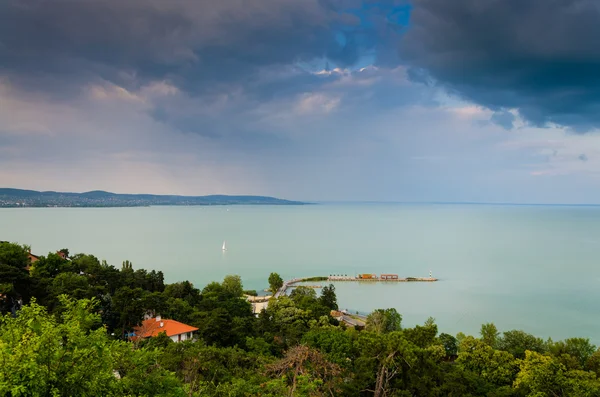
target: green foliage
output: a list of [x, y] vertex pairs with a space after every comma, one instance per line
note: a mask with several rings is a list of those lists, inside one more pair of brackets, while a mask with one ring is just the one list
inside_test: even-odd
[[314, 289], [304, 286], [299, 286], [294, 288], [290, 294], [290, 298], [296, 302], [296, 303], [300, 303], [306, 300], [310, 301], [314, 301], [317, 299], [317, 295]]
[[585, 367], [585, 369], [594, 373], [599, 377], [600, 377], [600, 349], [598, 349], [595, 353], [591, 355], [589, 359], [587, 361]]
[[87, 277], [73, 273], [60, 273], [54, 278], [49, 286], [49, 291], [52, 296], [57, 297], [61, 295], [67, 295], [76, 299], [92, 298], [93, 292], [90, 287]]
[[269, 286], [270, 291], [274, 294], [283, 286], [284, 281], [278, 273], [271, 273], [269, 276], [268, 280]]
[[335, 292], [335, 288], [333, 284], [328, 285], [330, 286], [325, 286], [321, 291], [320, 301], [322, 305], [332, 310], [338, 310], [337, 297]]
[[303, 336], [302, 342], [307, 345], [315, 348], [324, 353], [327, 359], [341, 367], [349, 367], [352, 361], [358, 356], [358, 352], [355, 348], [354, 342], [357, 336], [356, 330], [335, 328], [331, 329], [325, 328], [312, 329]]
[[65, 310], [60, 320], [49, 314], [45, 309], [34, 302], [20, 311], [18, 317], [5, 316], [0, 319], [0, 395], [25, 396], [75, 396], [116, 396], [132, 394], [139, 395], [181, 395], [182, 389], [178, 380], [170, 373], [155, 365], [156, 354], [145, 350], [133, 350], [125, 343], [109, 339], [104, 328], [100, 326], [100, 317], [92, 312], [96, 303], [92, 300], [73, 301], [62, 295], [60, 301]]
[[24, 269], [29, 263], [27, 247], [12, 243], [6, 242], [0, 242], [0, 264], [7, 267], [18, 269]]
[[519, 364], [519, 360], [514, 358], [510, 353], [502, 351], [496, 350], [482, 340], [477, 339], [469, 336], [460, 342], [460, 351], [456, 363], [463, 369], [472, 372], [484, 380], [497, 386], [511, 386], [518, 372]]
[[315, 282], [324, 281], [328, 281], [328, 277], [324, 277], [318, 276], [320, 277], [315, 277], [303, 278], [302, 280], [305, 282]]
[[447, 357], [452, 357], [458, 354], [458, 339], [451, 335], [444, 333], [439, 334], [439, 339], [443, 346]]
[[500, 334], [498, 331], [496, 326], [492, 323], [487, 323], [482, 325], [480, 331], [481, 339], [484, 343], [493, 348], [497, 348]]
[[572, 357], [577, 363], [577, 369], [582, 369], [585, 367], [587, 360], [596, 352], [596, 346], [590, 343], [589, 339], [583, 338], [570, 338], [563, 341], [553, 343], [549, 342], [549, 349], [552, 355], [559, 357], [566, 355]]
[[188, 304], [192, 305], [196, 305], [201, 299], [201, 294], [199, 289], [194, 288], [193, 284], [188, 281], [184, 281], [167, 285], [164, 290], [163, 296], [167, 298], [172, 298], [185, 300]]
[[267, 387], [274, 391], [287, 395], [293, 396], [320, 395], [334, 395], [340, 391], [341, 377], [340, 379], [341, 369], [337, 365], [330, 362], [317, 350], [304, 345], [297, 345], [287, 351], [283, 358], [272, 364], [267, 367], [267, 373], [274, 375], [275, 379], [267, 383]]
[[525, 358], [525, 352], [529, 350], [540, 353], [545, 353], [547, 350], [547, 346], [543, 340], [532, 335], [519, 330], [514, 330], [510, 331], [504, 332], [502, 338], [499, 339], [497, 345], [498, 349], [506, 351], [510, 353], [514, 356], [521, 359]]
[[31, 282], [26, 268], [29, 264], [28, 253], [27, 248], [19, 245], [5, 242], [0, 242], [0, 313], [17, 310], [20, 306], [19, 302], [28, 300], [31, 294]]
[[554, 357], [539, 354], [535, 352], [527, 351], [525, 358], [521, 364], [520, 371], [515, 382], [515, 389], [524, 391], [527, 396], [556, 396], [575, 397], [596, 396], [600, 395], [600, 383], [594, 373], [577, 370], [569, 370]]
[[[578, 338], [546, 342], [522, 331], [514, 330], [500, 334], [494, 324], [483, 324], [480, 337], [440, 333], [432, 318], [412, 328], [401, 328], [401, 315], [394, 309], [376, 310], [368, 316], [366, 328], [362, 330], [341, 326], [328, 314], [338, 307], [334, 285], [325, 286], [318, 297], [314, 288], [299, 286], [289, 295], [270, 299], [267, 309], [254, 317], [239, 276], [228, 276], [221, 282], [210, 283], [200, 290], [187, 281], [165, 285], [162, 272], [136, 269], [126, 260], [119, 270], [91, 255], [75, 254], [68, 261], [55, 254], [41, 257], [29, 274], [25, 268], [29, 264], [27, 247], [0, 242], [0, 308], [4, 314], [0, 318], [0, 395], [19, 396], [55, 395], [110, 396], [268, 396], [395, 396], [436, 397], [483, 396], [487, 397], [600, 396], [600, 352], [588, 339]], [[146, 340], [128, 341], [128, 333], [147, 315], [159, 315], [197, 327], [196, 341], [176, 343], [163, 333]], [[284, 281], [274, 272], [270, 278], [270, 286], [276, 290]], [[15, 299], [26, 303], [21, 310]]]
[[367, 330], [372, 331], [379, 333], [386, 333], [400, 330], [402, 317], [393, 307], [388, 309], [378, 309], [374, 311], [367, 317], [366, 328]]
[[222, 284], [223, 290], [227, 293], [235, 297], [241, 297], [244, 291], [242, 281], [240, 275], [229, 275], [224, 278]]
[[414, 344], [419, 347], [424, 348], [428, 347], [436, 343], [437, 327], [435, 323], [433, 318], [429, 318], [425, 323], [423, 327], [418, 325], [413, 328], [405, 329], [404, 335]]
[[129, 287], [122, 287], [116, 291], [112, 299], [112, 306], [116, 312], [120, 313], [116, 326], [120, 329], [120, 337], [125, 338], [125, 332], [133, 329], [133, 327], [141, 323], [144, 313], [144, 309], [142, 305], [142, 299], [144, 295], [144, 291], [140, 288], [133, 289]]
[[66, 260], [59, 255], [55, 253], [51, 253], [44, 257], [40, 257], [38, 261], [34, 265], [32, 271], [32, 275], [39, 278], [54, 278], [59, 274], [65, 272], [70, 272], [73, 270], [70, 262]]

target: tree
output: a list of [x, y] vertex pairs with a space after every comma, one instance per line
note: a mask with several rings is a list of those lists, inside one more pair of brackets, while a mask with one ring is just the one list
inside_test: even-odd
[[94, 276], [99, 276], [102, 274], [100, 261], [93, 255], [77, 254], [71, 257], [71, 263], [74, 271], [78, 273], [83, 272], [89, 275]]
[[320, 298], [319, 299], [322, 305], [332, 310], [338, 310], [337, 297], [336, 298], [335, 288], [333, 284], [329, 284], [331, 285], [323, 287]]
[[418, 325], [413, 328], [404, 329], [405, 337], [417, 346], [423, 348], [430, 346], [436, 342], [437, 328], [434, 319], [430, 317], [425, 323], [423, 327]]
[[0, 329], [0, 344], [3, 348], [0, 369], [0, 395], [106, 395], [116, 387], [116, 380], [112, 373], [112, 367], [109, 342], [103, 328], [93, 331], [88, 327], [99, 320], [95, 315], [89, 314], [90, 301], [74, 301], [62, 300], [67, 309], [64, 315], [64, 322], [60, 323], [43, 308], [35, 303], [24, 307], [17, 318], [4, 317]]
[[14, 313], [20, 308], [21, 302], [25, 302], [29, 299], [30, 293], [30, 279], [26, 268], [29, 264], [28, 252], [26, 248], [15, 244], [4, 242], [0, 242], [0, 313], [11, 311]]
[[272, 294], [274, 294], [282, 287], [284, 282], [283, 280], [278, 273], [271, 273], [268, 279], [269, 285], [270, 290]]
[[349, 367], [352, 360], [358, 356], [358, 352], [353, 344], [357, 334], [356, 330], [350, 329], [344, 329], [340, 327], [333, 327], [329, 328], [320, 328], [312, 329], [303, 336], [302, 343], [306, 344], [317, 349], [324, 354], [328, 360], [343, 367]]
[[546, 352], [546, 346], [543, 340], [525, 332], [517, 330], [503, 332], [503, 336], [498, 341], [497, 346], [499, 350], [503, 350], [509, 352], [514, 356], [521, 359], [525, 358], [525, 352], [528, 350], [540, 353]]
[[457, 355], [458, 351], [458, 339], [453, 336], [445, 333], [441, 333], [438, 337], [444, 348], [447, 357], [452, 357]]
[[509, 352], [495, 350], [485, 342], [472, 336], [468, 336], [461, 341], [459, 354], [456, 362], [460, 368], [472, 372], [486, 381], [498, 386], [511, 386], [519, 369], [519, 360], [515, 359]]
[[394, 308], [387, 309], [377, 309], [367, 316], [366, 329], [369, 331], [373, 331], [377, 333], [386, 333], [400, 330], [402, 317]]
[[49, 287], [49, 291], [54, 298], [56, 303], [58, 297], [62, 295], [67, 295], [76, 299], [91, 298], [93, 294], [91, 289], [90, 289], [87, 277], [73, 273], [61, 273], [55, 277]]
[[318, 321], [323, 316], [329, 319], [330, 309], [322, 304], [321, 300], [317, 298], [317, 295], [315, 289], [304, 286], [298, 286], [291, 291], [290, 297], [298, 308], [307, 311], [312, 319]]
[[480, 332], [482, 341], [489, 346], [495, 349], [497, 346], [499, 337], [499, 333], [496, 326], [492, 323], [486, 323], [481, 326]]
[[133, 267], [132, 263], [128, 260], [126, 260], [122, 262], [122, 267], [121, 271], [124, 272], [133, 272]]
[[341, 370], [339, 366], [330, 362], [318, 351], [305, 345], [298, 345], [288, 350], [283, 358], [275, 363], [267, 367], [267, 373], [275, 375], [279, 378], [275, 382], [271, 382], [269, 386], [274, 386], [278, 389], [280, 379], [284, 381], [287, 388], [287, 396], [294, 396], [319, 395], [336, 395], [339, 391], [340, 378]]
[[568, 388], [568, 381], [566, 375], [566, 368], [553, 358], [549, 356], [545, 356], [535, 352], [527, 351], [525, 357], [520, 366], [520, 371], [514, 383], [516, 389], [528, 392], [528, 396], [568, 396], [572, 394], [567, 392]]
[[311, 303], [317, 300], [317, 296], [315, 290], [311, 288], [304, 286], [299, 286], [294, 288], [290, 294], [290, 298], [297, 303], [301, 302], [304, 299], [308, 299]]
[[292, 299], [286, 295], [277, 299], [271, 299], [265, 313], [266, 319], [264, 317], [262, 320], [268, 319], [263, 326], [275, 334], [282, 343], [283, 346], [291, 346], [299, 342], [304, 334], [308, 331], [311, 318], [311, 313], [307, 310], [298, 307]]
[[[409, 341], [400, 330], [386, 333], [360, 332], [355, 343], [360, 352], [360, 356], [356, 360], [355, 371], [362, 375], [365, 388], [373, 393], [375, 397], [405, 394], [393, 394], [397, 378], [406, 378], [410, 372], [416, 370], [420, 355], [423, 351]], [[416, 395], [411, 393], [406, 395]]]
[[195, 311], [193, 307], [187, 301], [183, 299], [169, 297], [164, 303], [161, 309], [155, 308], [159, 311], [155, 314], [161, 314], [164, 318], [173, 319], [185, 323], [190, 323], [195, 321], [194, 316]]
[[172, 374], [157, 365], [155, 352], [143, 350], [132, 350], [130, 344], [110, 340], [104, 328], [99, 326], [100, 317], [94, 313], [95, 300], [72, 300], [62, 296], [61, 304], [65, 309], [60, 319], [48, 314], [46, 310], [34, 302], [21, 310], [16, 318], [8, 316], [0, 317], [0, 346], [2, 350], [0, 357], [0, 395], [19, 396], [95, 396], [154, 395], [158, 394], [182, 396], [183, 391], [179, 382]]
[[261, 374], [260, 362], [255, 356], [244, 351], [239, 348], [208, 346], [201, 342], [193, 343], [184, 342], [180, 343], [170, 343], [165, 349], [160, 359], [161, 365], [176, 373], [185, 382], [187, 390], [190, 396], [247, 396], [271, 395], [264, 392], [259, 386], [268, 380]]
[[587, 360], [585, 369], [594, 372], [600, 379], [600, 349], [599, 349]]
[[132, 263], [128, 259], [122, 262], [120, 274], [120, 285], [125, 286], [131, 288], [135, 288], [135, 276]]
[[167, 285], [164, 289], [163, 294], [166, 298], [177, 298], [185, 300], [188, 304], [192, 305], [196, 305], [201, 299], [200, 290], [194, 287], [192, 283], [188, 281], [179, 282]]
[[70, 272], [73, 270], [73, 266], [69, 262], [59, 255], [55, 253], [50, 253], [45, 257], [41, 257], [35, 264], [32, 269], [32, 275], [38, 278], [51, 278], [55, 277], [59, 274], [65, 272]]
[[231, 295], [235, 297], [242, 297], [244, 292], [242, 281], [240, 275], [226, 275], [222, 283], [223, 290]]
[[118, 325], [121, 329], [121, 337], [126, 338], [125, 332], [130, 330], [142, 321], [144, 313], [143, 300], [144, 292], [141, 288], [132, 289], [128, 287], [123, 287], [116, 291], [116, 292], [112, 299], [112, 308], [114, 311], [118, 318]]
[[584, 368], [588, 359], [593, 355], [596, 350], [596, 346], [590, 343], [589, 339], [585, 338], [569, 338], [562, 341], [550, 343], [549, 350], [554, 356], [559, 357], [562, 355], [568, 355], [572, 357], [577, 361], [579, 369]]

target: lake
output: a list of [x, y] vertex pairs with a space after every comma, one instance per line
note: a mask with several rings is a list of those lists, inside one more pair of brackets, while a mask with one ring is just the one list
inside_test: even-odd
[[[189, 279], [199, 288], [228, 274], [240, 274], [247, 289], [266, 289], [269, 272], [276, 271], [284, 278], [335, 274], [394, 273], [400, 276], [428, 276], [430, 270], [440, 281], [433, 283], [336, 283], [339, 307], [366, 313], [376, 308], [394, 307], [402, 314], [405, 327], [422, 323], [431, 315], [444, 333], [477, 333], [482, 322], [494, 322], [500, 330], [521, 329], [545, 338], [587, 337], [600, 344], [600, 322], [597, 305], [600, 300], [600, 207], [540, 206], [360, 204], [323, 204], [303, 206], [236, 206], [107, 208], [50, 208], [0, 209], [0, 239], [31, 245], [33, 253], [41, 255], [67, 247], [71, 253], [90, 253], [118, 267], [124, 259], [132, 261], [135, 268], [163, 270], [167, 283]], [[221, 248], [224, 240], [228, 249], [224, 253]]]

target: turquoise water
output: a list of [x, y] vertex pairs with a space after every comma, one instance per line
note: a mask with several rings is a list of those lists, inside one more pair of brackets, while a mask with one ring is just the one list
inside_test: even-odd
[[[476, 333], [482, 323], [494, 321], [500, 330], [521, 329], [543, 337], [563, 338], [574, 336], [588, 337], [600, 344], [600, 321], [597, 304], [600, 300], [600, 207], [449, 205], [364, 205], [191, 207], [159, 207], [103, 209], [89, 208], [0, 209], [0, 239], [29, 244], [37, 255], [68, 247], [72, 253], [92, 253], [118, 267], [127, 258], [135, 267], [162, 270], [168, 282], [188, 279], [199, 287], [230, 274], [241, 274], [246, 288], [263, 289], [270, 271], [277, 271], [285, 278], [343, 273], [396, 273], [402, 276], [428, 276], [430, 269], [440, 281], [436, 283], [336, 283], [341, 308], [364, 312], [377, 308], [395, 307], [403, 316], [403, 323], [408, 326], [424, 322], [430, 316], [435, 318], [442, 331]], [[221, 246], [225, 239], [228, 249], [222, 253]]]

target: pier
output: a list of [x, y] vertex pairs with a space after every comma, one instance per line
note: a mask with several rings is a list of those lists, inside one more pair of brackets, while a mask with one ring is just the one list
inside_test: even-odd
[[[327, 277], [320, 277], [320, 278], [330, 282], [350, 281], [359, 282], [365, 281], [370, 282], [435, 282], [439, 279], [432, 277], [431, 272], [429, 277], [407, 277], [401, 278], [394, 274], [382, 274], [379, 276], [375, 274], [360, 274], [356, 276], [340, 275], [330, 275]], [[284, 282], [283, 286], [273, 295], [274, 299], [286, 294], [288, 288], [292, 288], [297, 284], [302, 282], [313, 281], [318, 277], [308, 277], [304, 278], [295, 278]], [[307, 285], [308, 288], [322, 288], [322, 285]]]
[[286, 281], [284, 283], [280, 289], [274, 294], [274, 298], [277, 298], [281, 296], [286, 294], [287, 289], [298, 283], [303, 281], [305, 279], [303, 278], [294, 278], [294, 279]]
[[[355, 276], [341, 275], [330, 275], [326, 277], [313, 277], [295, 278], [284, 282], [282, 286], [272, 296], [256, 297], [247, 296], [246, 298], [252, 305], [255, 316], [263, 309], [267, 307], [268, 301], [272, 298], [278, 298], [287, 294], [287, 290], [296, 286], [297, 283], [316, 281], [341, 282], [364, 282], [435, 282], [439, 279], [432, 277], [431, 272], [429, 277], [407, 277], [401, 278], [394, 274], [383, 274], [379, 275], [373, 274], [360, 274]], [[356, 323], [356, 325], [360, 325], [360, 319], [356, 318], [352, 319], [348, 313], [344, 313], [345, 318], [344, 321], [350, 324]], [[322, 288], [322, 285], [306, 285], [307, 288]]]
[[329, 275], [327, 281], [337, 282], [341, 281], [380, 282], [434, 282], [439, 280], [431, 276], [431, 271], [429, 277], [406, 277], [402, 278], [395, 274], [381, 274], [379, 277], [375, 274], [360, 274], [356, 276], [340, 275]]

